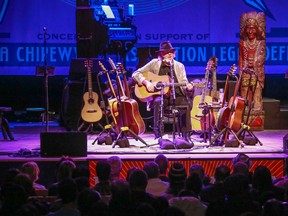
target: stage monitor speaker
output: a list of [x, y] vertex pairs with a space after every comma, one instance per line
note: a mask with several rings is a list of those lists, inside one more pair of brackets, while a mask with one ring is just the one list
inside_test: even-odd
[[87, 155], [87, 135], [86, 133], [78, 132], [44, 132], [40, 134], [40, 146], [41, 156], [44, 157], [56, 157], [67, 156], [82, 157], [86, 157]]
[[286, 134], [283, 138], [283, 149], [284, 153], [288, 154], [288, 134]]

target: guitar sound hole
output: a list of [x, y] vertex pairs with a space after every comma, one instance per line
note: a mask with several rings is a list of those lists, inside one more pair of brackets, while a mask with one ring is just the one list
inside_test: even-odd
[[90, 104], [93, 104], [94, 102], [94, 98], [93, 100], [92, 98], [88, 100], [89, 105]]

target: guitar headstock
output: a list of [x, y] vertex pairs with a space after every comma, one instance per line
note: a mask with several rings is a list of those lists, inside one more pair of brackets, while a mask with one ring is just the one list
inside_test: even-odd
[[117, 63], [117, 68], [122, 74], [126, 74], [126, 71], [122, 63], [120, 62]]
[[117, 69], [114, 62], [111, 58], [108, 58], [108, 60], [112, 68], [112, 70], [118, 71], [117, 70]]
[[211, 56], [213, 57], [210, 57], [207, 63], [206, 70], [211, 71], [211, 70], [216, 68], [218, 64], [218, 60], [216, 56]]
[[98, 61], [99, 65], [103, 71], [107, 72], [107, 70], [101, 61]]
[[84, 64], [86, 68], [92, 68], [93, 66], [93, 61], [91, 59], [87, 58], [86, 60], [85, 58]]
[[236, 76], [235, 72], [237, 68], [235, 64], [233, 64], [230, 68], [230, 70], [228, 72], [228, 76], [235, 77]]

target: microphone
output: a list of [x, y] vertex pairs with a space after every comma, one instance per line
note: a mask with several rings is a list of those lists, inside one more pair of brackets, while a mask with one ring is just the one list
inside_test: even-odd
[[171, 59], [172, 60], [167, 59], [163, 59], [163, 60], [165, 64], [170, 66], [173, 65], [173, 60]]
[[46, 32], [47, 32], [47, 27], [43, 27], [43, 31]]

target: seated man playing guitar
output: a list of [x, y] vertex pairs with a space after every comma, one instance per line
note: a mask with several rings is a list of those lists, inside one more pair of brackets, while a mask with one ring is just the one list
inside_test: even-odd
[[[175, 60], [175, 50], [169, 41], [165, 41], [160, 44], [160, 49], [156, 52], [158, 52], [158, 58], [153, 59], [145, 65], [135, 71], [132, 75], [138, 86], [145, 86], [146, 91], [152, 93], [160, 90], [152, 82], [156, 80], [150, 80], [144, 75], [148, 72], [155, 74], [155, 77], [160, 76], [167, 76], [171, 78], [174, 77], [174, 81], [171, 79], [174, 84], [175, 90], [175, 98], [173, 93], [168, 96], [165, 94], [163, 103], [165, 107], [172, 105], [175, 99], [175, 107], [180, 105], [185, 107], [185, 111], [184, 115], [180, 117], [180, 130], [183, 136], [189, 141], [191, 128], [191, 120], [190, 116], [191, 108], [191, 104], [186, 96], [187, 92], [191, 92], [193, 90], [193, 86], [190, 82], [189, 84], [188, 81], [185, 68], [183, 64]], [[155, 94], [152, 98], [146, 101], [150, 108], [154, 109], [154, 126], [155, 138], [163, 137], [162, 136], [164, 132], [163, 124], [159, 123], [163, 120], [160, 119], [161, 99], [161, 94]]]

